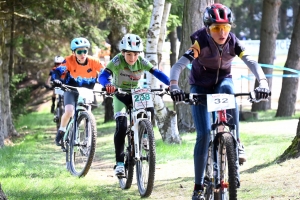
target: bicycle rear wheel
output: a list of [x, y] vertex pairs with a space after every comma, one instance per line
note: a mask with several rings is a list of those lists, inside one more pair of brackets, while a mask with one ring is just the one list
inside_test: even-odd
[[73, 121], [70, 121], [68, 125], [68, 128], [66, 132], [64, 137], [66, 136], [68, 138], [64, 138], [64, 142], [63, 140], [64, 143], [66, 155], [66, 167], [69, 172], [70, 170], [70, 152], [69, 154], [70, 150], [70, 141], [72, 140], [73, 136], [74, 129], [73, 126]]
[[79, 113], [77, 121], [77, 127], [75, 137], [72, 137], [70, 144], [70, 172], [75, 176], [81, 177], [87, 174], [91, 166], [95, 153], [97, 132], [95, 119], [92, 113], [84, 111]]
[[58, 131], [60, 126], [61, 120], [62, 114], [63, 116], [64, 108], [61, 102], [57, 104], [56, 113], [55, 111], [56, 117], [55, 115], [56, 120], [56, 124], [57, 130]]
[[237, 169], [236, 164], [237, 156], [233, 136], [228, 132], [224, 132], [220, 137], [219, 149], [218, 156], [218, 162], [220, 174], [220, 188], [219, 193], [218, 195], [220, 200], [237, 200], [237, 188], [238, 184], [237, 175]]
[[126, 136], [124, 147], [125, 147], [124, 151], [125, 163], [125, 176], [118, 176], [119, 182], [120, 187], [123, 189], [128, 189], [131, 187], [133, 178], [134, 166], [135, 162], [133, 158], [134, 150], [133, 136], [132, 132], [128, 132], [130, 133], [127, 133], [127, 138]]
[[143, 197], [147, 197], [151, 195], [153, 188], [154, 184], [155, 172], [156, 152], [155, 147], [155, 141], [153, 129], [151, 122], [149, 120], [145, 119], [140, 121], [139, 124], [138, 130], [139, 138], [140, 160], [136, 161], [136, 171], [137, 183], [140, 195]]

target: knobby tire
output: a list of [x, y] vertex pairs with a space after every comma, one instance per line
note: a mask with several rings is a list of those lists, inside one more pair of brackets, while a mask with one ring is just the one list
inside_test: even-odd
[[219, 199], [222, 200], [237, 200], [237, 187], [238, 183], [237, 176], [237, 169], [236, 165], [237, 157], [234, 140], [233, 136], [230, 133], [226, 132], [221, 135], [220, 138], [218, 157], [218, 163], [220, 171], [220, 182], [224, 181], [224, 182], [228, 183], [228, 188], [224, 188], [222, 186], [219, 192]]
[[56, 115], [58, 118], [56, 122], [57, 131], [58, 131], [60, 126], [61, 120], [62, 114], [63, 116], [64, 109], [63, 105], [60, 105], [63, 103], [59, 103], [57, 106], [56, 111]]
[[135, 162], [133, 158], [134, 156], [134, 150], [133, 133], [131, 132], [127, 132], [125, 140], [124, 149], [124, 150], [125, 176], [123, 177], [118, 176], [120, 188], [123, 189], [128, 189], [131, 187], [132, 183], [134, 170], [134, 166]]
[[[76, 144], [73, 136], [70, 142], [70, 170], [71, 174], [78, 177], [82, 177], [86, 175], [88, 172], [92, 164], [93, 159], [95, 154], [96, 145], [97, 131], [96, 126], [96, 122], [93, 114], [89, 112], [85, 111], [81, 111], [79, 114], [77, 121], [77, 126], [76, 130], [78, 130], [77, 137], [77, 142]], [[82, 122], [85, 126], [83, 132], [80, 131], [80, 126]], [[82, 161], [81, 167], [79, 163], [80, 162], [81, 162]], [[87, 135], [88, 133], [88, 137], [86, 137]]]
[[[149, 197], [151, 194], [154, 186], [155, 170], [156, 158], [155, 141], [153, 129], [151, 122], [149, 120], [145, 119], [146, 120], [141, 120], [139, 123], [138, 129], [139, 139], [139, 144], [141, 159], [137, 161], [136, 162], [136, 171], [137, 183], [139, 191], [141, 197]], [[142, 144], [143, 142], [143, 135], [146, 133], [148, 137], [148, 147], [144, 148]]]
[[214, 181], [213, 170], [213, 166], [212, 151], [213, 153], [212, 144], [212, 140], [209, 145], [208, 155], [206, 169], [205, 168], [204, 186], [204, 192], [205, 200], [220, 200], [217, 192], [214, 192], [214, 186], [213, 179]]

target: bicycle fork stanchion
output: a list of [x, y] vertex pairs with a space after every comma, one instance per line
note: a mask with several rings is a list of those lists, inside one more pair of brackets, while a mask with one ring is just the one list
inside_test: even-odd
[[139, 127], [139, 122], [142, 120], [144, 120], [144, 118], [137, 118], [137, 114], [141, 113], [140, 111], [136, 112], [134, 110], [132, 114], [133, 122], [134, 122], [132, 127], [131, 128], [131, 129], [134, 133], [134, 143], [135, 155], [134, 159], [138, 161], [141, 160], [140, 154], [139, 143], [140, 142], [138, 129]]

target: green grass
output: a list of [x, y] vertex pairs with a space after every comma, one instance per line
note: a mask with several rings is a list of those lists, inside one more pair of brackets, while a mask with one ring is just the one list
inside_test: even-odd
[[[59, 148], [54, 145], [55, 125], [52, 121], [52, 115], [45, 112], [29, 114], [20, 118], [16, 126], [21, 136], [13, 140], [14, 146], [7, 146], [0, 151], [0, 178], [3, 189], [9, 200], [31, 199], [140, 199], [135, 182], [129, 190], [121, 190], [118, 185], [118, 181], [113, 175], [114, 154], [113, 137], [115, 130], [115, 122], [103, 123], [103, 112], [101, 108], [94, 111], [97, 121], [98, 136], [96, 154], [92, 168], [85, 178], [74, 178], [65, 168], [65, 155]], [[258, 113], [260, 120], [249, 122], [241, 122], [241, 140], [245, 146], [248, 159], [245, 165], [241, 167], [242, 187], [238, 194], [241, 199], [269, 199], [274, 193], [273, 186], [268, 181], [270, 175], [265, 170], [269, 169], [276, 174], [282, 173], [281, 165], [276, 162], [276, 158], [289, 146], [296, 133], [297, 120], [294, 118], [274, 119], [274, 111]], [[163, 143], [157, 128], [155, 128], [157, 166], [170, 166], [191, 163], [189, 168], [193, 170], [193, 153], [196, 134], [192, 133], [181, 135], [182, 141], [181, 145], [167, 144]], [[160, 176], [155, 182], [155, 187], [150, 199], [190, 199], [193, 182], [193, 178], [188, 176], [177, 177], [175, 173], [174, 177], [161, 180]], [[274, 197], [286, 197], [287, 190], [277, 190]], [[171, 191], [174, 198], [169, 198], [165, 191]], [[257, 179], [263, 183], [264, 187], [257, 183]]]
[[190, 152], [193, 152], [194, 144], [195, 139], [196, 135], [195, 133], [187, 134], [181, 136], [182, 140], [182, 141], [181, 145], [171, 144], [165, 144], [162, 140], [160, 135], [157, 129], [155, 127], [156, 147], [157, 158], [156, 160], [158, 164], [164, 164], [168, 162], [169, 161], [178, 159], [179, 160], [184, 159], [189, 159], [187, 160], [193, 159], [193, 154]]

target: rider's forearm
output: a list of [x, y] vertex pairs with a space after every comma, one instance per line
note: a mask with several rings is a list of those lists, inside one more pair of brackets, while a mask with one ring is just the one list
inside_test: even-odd
[[152, 74], [158, 79], [162, 82], [167, 85], [171, 85], [170, 84], [169, 76], [168, 78], [164, 73], [157, 69], [152, 68], [149, 72]]
[[178, 81], [174, 80], [171, 80], [170, 83], [170, 85], [178, 85]]
[[108, 70], [104, 70], [100, 75], [98, 78], [98, 82], [104, 87], [111, 82], [107, 79], [111, 76], [111, 75]]
[[245, 55], [241, 58], [251, 71], [254, 75], [258, 81], [261, 80], [266, 79], [266, 77], [262, 69], [255, 60], [253, 60], [249, 55]]
[[191, 63], [189, 59], [183, 56], [172, 66], [170, 73], [170, 81], [171, 79], [170, 84], [172, 84], [177, 83], [181, 72], [182, 72], [183, 69], [185, 69], [187, 65]]

